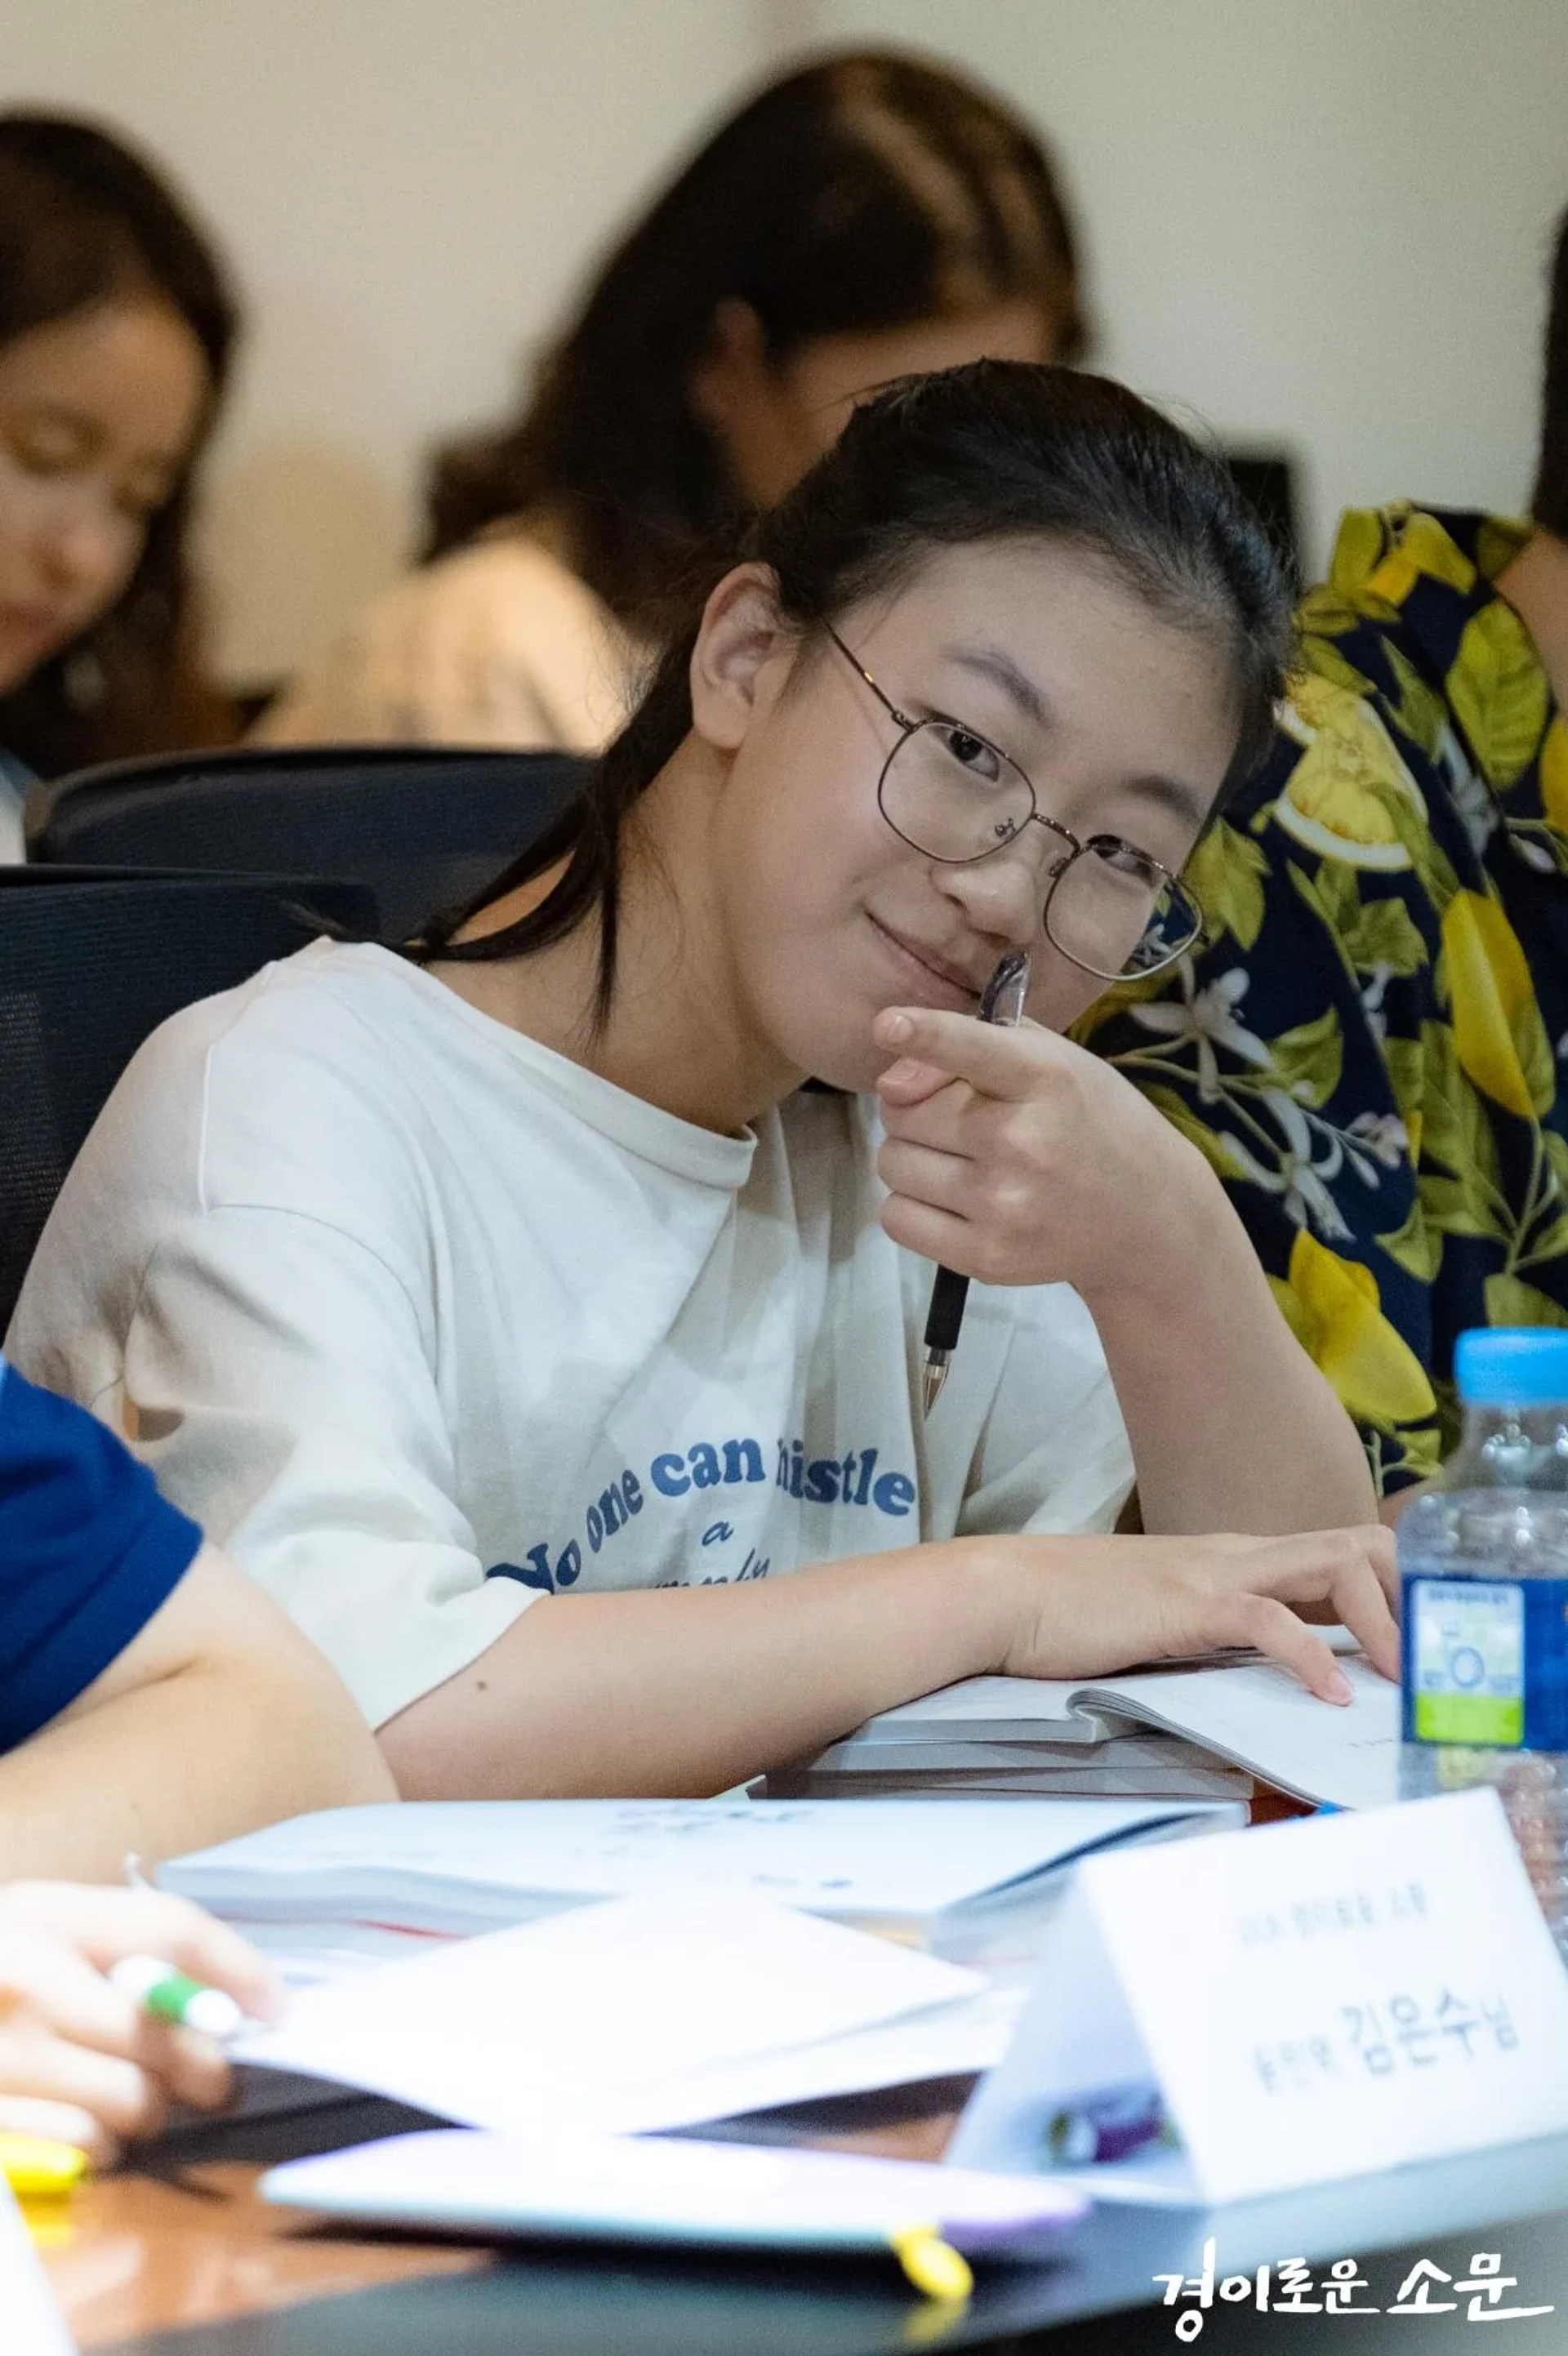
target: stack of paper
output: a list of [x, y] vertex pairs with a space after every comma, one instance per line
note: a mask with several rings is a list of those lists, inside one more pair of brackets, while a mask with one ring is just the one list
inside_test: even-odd
[[1004, 1720], [1012, 1730], [989, 1730], [983, 1714], [953, 1725], [919, 1718], [889, 1725], [880, 1719], [800, 1767], [770, 1774], [764, 1784], [768, 1798], [843, 1799], [926, 1795], [1074, 1798], [1155, 1798], [1249, 1801], [1256, 1781], [1247, 1770], [1187, 1741], [1095, 1713], [1041, 1721]]
[[973, 1973], [758, 1899], [693, 1893], [583, 1907], [508, 1931], [443, 1944], [430, 1953], [295, 1994], [281, 2021], [231, 2048], [242, 2062], [354, 2085], [468, 2126], [536, 2135], [560, 2122], [577, 2133], [639, 2133], [700, 2123], [748, 2110], [987, 2067], [1004, 2049], [1017, 2004], [1001, 2003]]
[[769, 1899], [992, 1970], [1028, 1961], [1066, 1865], [1105, 1847], [1227, 1826], [1240, 1820], [1237, 1808], [1171, 1802], [950, 1803], [943, 1800], [777, 1803], [739, 1798], [706, 1801], [576, 1801], [399, 1804], [328, 1812], [277, 1826], [162, 1867], [159, 1886], [194, 1899], [271, 1946], [295, 1951], [407, 1943], [408, 1934], [469, 1935], [611, 1898], [685, 1892]]
[[769, 1797], [854, 1798], [940, 1793], [1166, 1793], [1197, 1798], [1251, 1794], [1254, 1779], [1309, 1801], [1352, 1808], [1385, 1804], [1395, 1798], [1398, 1689], [1352, 1655], [1340, 1661], [1354, 1694], [1348, 1708], [1318, 1701], [1289, 1671], [1256, 1658], [1079, 1682], [988, 1677], [967, 1681], [886, 1712], [801, 1767], [767, 1779]]

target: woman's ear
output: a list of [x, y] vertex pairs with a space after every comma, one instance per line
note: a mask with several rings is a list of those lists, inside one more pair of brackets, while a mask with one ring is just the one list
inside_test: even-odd
[[707, 601], [692, 659], [691, 687], [693, 728], [697, 735], [716, 750], [734, 753], [742, 744], [768, 686], [767, 675], [777, 659], [788, 656], [792, 642], [779, 608], [777, 580], [767, 565], [748, 562], [733, 570], [718, 584]]

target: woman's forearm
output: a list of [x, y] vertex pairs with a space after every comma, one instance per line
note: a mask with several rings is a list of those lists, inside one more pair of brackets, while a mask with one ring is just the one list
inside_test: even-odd
[[992, 1541], [960, 1540], [817, 1567], [759, 1583], [540, 1599], [473, 1665], [407, 1708], [381, 1730], [382, 1747], [405, 1797], [557, 1796], [713, 1794], [747, 1776], [811, 1753], [883, 1708], [1002, 1663], [1015, 1618], [1005, 1569]]
[[1398, 1675], [1398, 1638], [1386, 1597], [1393, 1582], [1393, 1547], [1386, 1532], [1357, 1528], [1283, 1537], [1029, 1537], [952, 1541], [800, 1570], [768, 1582], [541, 1599], [467, 1668], [409, 1706], [381, 1729], [382, 1746], [406, 1798], [704, 1794], [814, 1752], [879, 1710], [974, 1673], [1079, 1678], [1221, 1645], [1261, 1645], [1327, 1698], [1349, 1697], [1332, 1655], [1296, 1615], [1303, 1606], [1348, 1623], [1385, 1674]]
[[1143, 1265], [1126, 1287], [1112, 1284], [1090, 1301], [1132, 1440], [1144, 1529], [1152, 1532], [1234, 1531], [1265, 1533], [1343, 1526], [1374, 1521], [1378, 1506], [1365, 1455], [1352, 1421], [1286, 1325], [1240, 1221], [1219, 1189], [1208, 1182], [1192, 1191], [1197, 1220], [1186, 1234], [1178, 1265]]
[[241, 1661], [192, 1666], [118, 1695], [81, 1715], [62, 1719], [0, 1761], [0, 1882], [38, 1876], [113, 1883], [123, 1880], [128, 1853], [152, 1863], [301, 1813], [397, 1796], [371, 1736], [336, 1678], [260, 1676]]

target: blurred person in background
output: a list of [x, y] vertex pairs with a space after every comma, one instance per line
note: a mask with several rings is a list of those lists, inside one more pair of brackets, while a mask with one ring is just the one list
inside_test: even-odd
[[835, 439], [856, 399], [893, 379], [985, 357], [1070, 362], [1085, 347], [1073, 228], [1042, 145], [1019, 116], [950, 70], [893, 53], [839, 54], [775, 80], [718, 130], [607, 260], [515, 420], [442, 454], [435, 469], [424, 565], [382, 595], [263, 718], [259, 734], [273, 743], [367, 739], [596, 750], [623, 718], [639, 655], [661, 639], [671, 587], [735, 540], [746, 513], [773, 505]]
[[29, 775], [57, 776], [95, 762], [206, 741], [233, 733], [223, 706], [202, 681], [196, 650], [186, 546], [193, 472], [220, 402], [236, 330], [235, 308], [214, 254], [175, 196], [150, 166], [107, 132], [82, 122], [17, 110], [0, 114], [0, 859], [21, 857], [20, 799]]
[[1557, 228], [1546, 336], [1541, 434], [1530, 522], [1402, 503], [1343, 518], [1326, 583], [1304, 601], [1302, 655], [1268, 761], [1200, 842], [1187, 872], [1209, 916], [1208, 948], [1155, 982], [1118, 989], [1075, 1031], [1132, 1078], [1209, 1158], [1249, 1228], [1284, 1314], [1360, 1427], [1388, 1518], [1456, 1437], [1451, 1376], [1455, 1339], [1469, 1326], [1568, 1324], [1568, 214]]

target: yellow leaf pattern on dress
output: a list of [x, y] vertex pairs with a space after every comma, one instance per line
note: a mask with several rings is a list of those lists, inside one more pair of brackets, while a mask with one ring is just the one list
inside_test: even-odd
[[1441, 930], [1452, 1003], [1455, 1043], [1461, 1069], [1492, 1100], [1526, 1119], [1550, 1107], [1555, 1091], [1553, 1065], [1523, 950], [1500, 905], [1483, 894], [1464, 889], [1456, 894], [1443, 915]]
[[1528, 766], [1542, 737], [1550, 709], [1550, 690], [1532, 644], [1514, 609], [1498, 600], [1475, 616], [1466, 626], [1448, 681], [1448, 698], [1489, 783], [1502, 791], [1513, 786]]
[[1390, 554], [1374, 569], [1365, 584], [1367, 594], [1394, 606], [1402, 605], [1423, 574], [1443, 581], [1465, 594], [1470, 591], [1476, 579], [1476, 570], [1434, 518], [1415, 510], [1410, 514]]
[[1396, 1328], [1381, 1314], [1378, 1284], [1369, 1268], [1340, 1258], [1304, 1229], [1295, 1237], [1284, 1286], [1274, 1280], [1276, 1299], [1288, 1292], [1290, 1304], [1282, 1301], [1295, 1334], [1353, 1417], [1391, 1429], [1404, 1421], [1419, 1419], [1435, 1411], [1434, 1395], [1426, 1373]]
[[1358, 1423], [1380, 1490], [1424, 1477], [1453, 1437], [1451, 1371], [1457, 1333], [1486, 1323], [1568, 1323], [1568, 732], [1530, 637], [1495, 584], [1531, 538], [1529, 524], [1395, 505], [1343, 519], [1327, 582], [1303, 600], [1299, 664], [1268, 761], [1232, 798], [1192, 862], [1191, 879], [1215, 908], [1209, 940], [1172, 973], [1107, 996], [1074, 1033], [1113, 1063], [1204, 1152], [1248, 1227], [1282, 1310]]
[[1275, 809], [1275, 820], [1306, 848], [1363, 868], [1397, 871], [1412, 864], [1392, 803], [1397, 796], [1420, 818], [1425, 815], [1422, 794], [1388, 731], [1364, 697], [1309, 674], [1293, 681], [1280, 719], [1284, 729], [1305, 746]]

